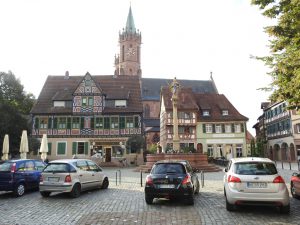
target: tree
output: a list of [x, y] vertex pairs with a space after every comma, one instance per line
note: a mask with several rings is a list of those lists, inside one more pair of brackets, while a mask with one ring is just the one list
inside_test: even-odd
[[[0, 148], [2, 153], [2, 142], [5, 134], [9, 134], [10, 148], [10, 152], [13, 154], [18, 154], [22, 130], [30, 131], [30, 123], [29, 114], [32, 107], [35, 101], [33, 94], [28, 94], [24, 92], [24, 88], [19, 79], [16, 79], [12, 72], [4, 73], [6, 72], [0, 72]], [[30, 134], [30, 132], [27, 133]]]
[[272, 78], [272, 82], [269, 89], [273, 91], [270, 97], [271, 101], [276, 101], [287, 100], [289, 109], [298, 109], [300, 106], [300, 31], [300, 0], [252, 0], [252, 5], [258, 5], [261, 10], [263, 10], [262, 14], [267, 17], [276, 20], [276, 24], [265, 28], [266, 33], [271, 37], [270, 46], [271, 56], [257, 57], [256, 58], [263, 61], [272, 70], [268, 73]]
[[126, 148], [132, 153], [136, 153], [140, 151], [140, 149], [144, 149], [145, 147], [145, 140], [142, 136], [136, 135], [134, 136], [133, 136], [129, 138], [128, 139], [126, 143]]

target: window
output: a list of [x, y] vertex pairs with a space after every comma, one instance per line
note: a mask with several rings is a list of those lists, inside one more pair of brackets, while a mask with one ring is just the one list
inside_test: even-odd
[[222, 145], [217, 145], [217, 151], [220, 156], [223, 157], [223, 150]]
[[140, 117], [136, 116], [134, 118], [134, 126], [135, 128], [139, 128], [139, 118]]
[[87, 87], [91, 86], [91, 80], [87, 79], [85, 81], [85, 86], [87, 86]]
[[87, 106], [87, 98], [86, 97], [82, 97], [82, 106]]
[[48, 119], [46, 118], [41, 118], [40, 121], [40, 129], [47, 129], [48, 123]]
[[210, 114], [208, 110], [204, 110], [203, 112], [203, 116], [209, 116]]
[[296, 124], [296, 128], [295, 133], [300, 133], [300, 124]]
[[228, 114], [228, 110], [222, 110], [222, 114], [223, 116], [227, 116]]
[[236, 124], [234, 125], [235, 131], [236, 133], [240, 133], [241, 132], [241, 128], [240, 124]]
[[63, 101], [54, 101], [53, 103], [54, 107], [65, 107], [65, 102]]
[[213, 146], [212, 145], [208, 145], [207, 148], [207, 153], [208, 157], [212, 157], [213, 155]]
[[119, 120], [119, 125], [120, 129], [124, 129], [125, 127], [125, 117], [120, 117]]
[[127, 117], [126, 120], [126, 128], [133, 128], [134, 127], [133, 118], [134, 117]]
[[111, 129], [118, 129], [119, 125], [119, 121], [118, 117], [111, 117]]
[[85, 144], [85, 142], [78, 142], [77, 147], [77, 154], [84, 154]]
[[65, 155], [66, 153], [66, 142], [58, 142], [57, 145], [57, 155]]
[[218, 125], [215, 125], [215, 132], [218, 133], [222, 133], [222, 126], [220, 124], [216, 124]]
[[66, 118], [65, 117], [62, 117], [58, 118], [58, 129], [66, 129]]
[[96, 129], [103, 129], [103, 118], [101, 117], [96, 117], [96, 121], [95, 126]]
[[79, 129], [80, 127], [80, 117], [73, 117], [72, 120], [72, 129]]
[[232, 132], [231, 129], [231, 125], [227, 124], [225, 126], [225, 133], [231, 133]]
[[212, 133], [212, 124], [206, 124], [206, 133]]
[[126, 100], [115, 100], [115, 107], [126, 107]]
[[236, 157], [242, 157], [242, 149], [241, 145], [237, 145], [236, 148]]
[[93, 97], [88, 97], [88, 106], [93, 106], [94, 105], [94, 101]]

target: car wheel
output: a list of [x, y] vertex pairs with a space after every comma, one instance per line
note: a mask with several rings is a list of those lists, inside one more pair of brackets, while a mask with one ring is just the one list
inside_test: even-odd
[[52, 192], [42, 191], [40, 193], [42, 197], [49, 197], [51, 193]]
[[71, 193], [70, 191], [70, 196], [74, 198], [75, 198], [79, 197], [81, 192], [81, 188], [80, 184], [76, 183], [73, 187]]
[[153, 196], [145, 195], [145, 200], [147, 204], [152, 204], [153, 202], [153, 198], [154, 200]]
[[195, 194], [199, 194], [200, 190], [200, 184], [198, 179], [197, 181], [197, 188], [196, 186]]
[[25, 191], [25, 187], [24, 184], [21, 183], [17, 185], [14, 191], [14, 195], [17, 197], [19, 197], [23, 195], [24, 195]]
[[290, 212], [290, 204], [289, 204], [285, 206], [281, 206], [280, 209], [280, 213], [285, 214], [289, 214]]
[[107, 179], [106, 177], [103, 181], [101, 188], [102, 189], [107, 189], [109, 185], [108, 177]]
[[295, 189], [293, 182], [291, 182], [291, 183], [290, 187], [291, 186], [290, 190], [293, 197], [293, 198], [300, 199], [300, 196], [296, 194]]
[[228, 211], [232, 211], [236, 210], [236, 206], [234, 204], [230, 204], [227, 199], [226, 197], [226, 210]]

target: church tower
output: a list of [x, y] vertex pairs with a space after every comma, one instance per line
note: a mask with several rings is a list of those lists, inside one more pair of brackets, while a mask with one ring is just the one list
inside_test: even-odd
[[142, 73], [140, 66], [140, 54], [141, 38], [141, 34], [139, 30], [136, 30], [132, 13], [131, 6], [130, 6], [126, 24], [126, 26], [119, 34], [119, 39], [120, 51], [118, 56], [115, 56], [115, 75], [128, 75], [137, 76], [141, 77]]

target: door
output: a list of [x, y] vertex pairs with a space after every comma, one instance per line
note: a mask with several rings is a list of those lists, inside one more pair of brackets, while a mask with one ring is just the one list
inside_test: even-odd
[[86, 189], [90, 188], [92, 184], [91, 183], [92, 178], [91, 173], [88, 172], [88, 166], [86, 161], [84, 160], [80, 160], [76, 162], [76, 167], [80, 169], [77, 171], [79, 180], [80, 180], [81, 186], [82, 189]]
[[91, 181], [91, 186], [96, 187], [101, 187], [101, 186], [103, 179], [103, 174], [101, 169], [92, 161], [87, 161], [88, 167], [89, 167], [88, 171], [90, 174], [91, 179], [90, 183]]
[[37, 188], [39, 183], [37, 182], [38, 176], [38, 174], [36, 172], [34, 161], [30, 160], [31, 161], [26, 161], [25, 164], [24, 172], [23, 173], [26, 186], [26, 187], [30, 189]]
[[105, 151], [105, 162], [111, 162], [111, 154], [112, 152], [111, 148], [106, 148]]

